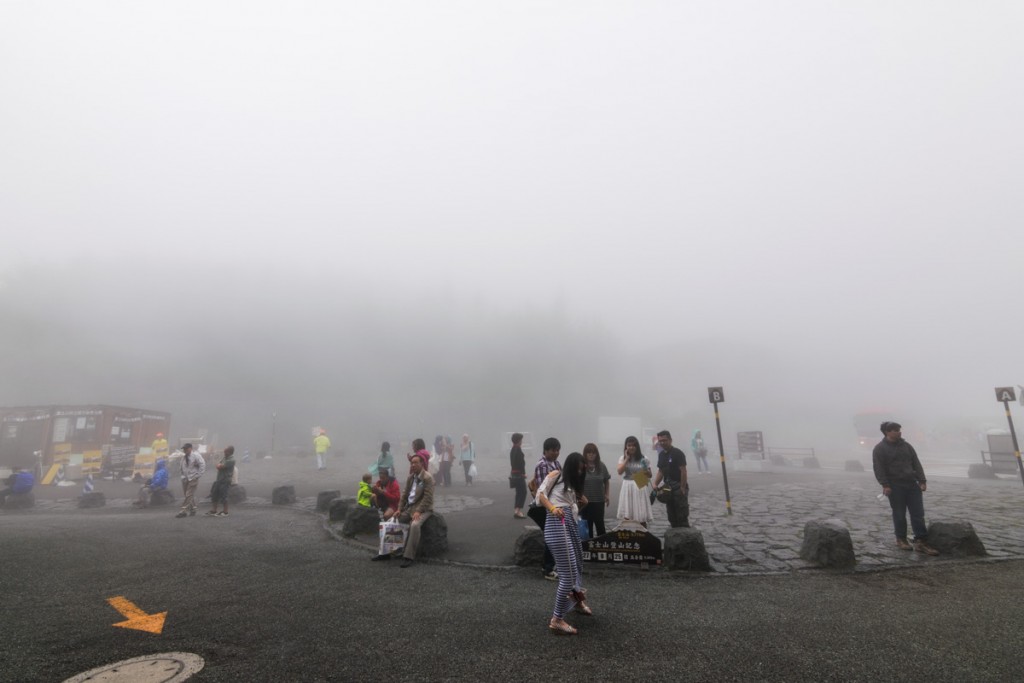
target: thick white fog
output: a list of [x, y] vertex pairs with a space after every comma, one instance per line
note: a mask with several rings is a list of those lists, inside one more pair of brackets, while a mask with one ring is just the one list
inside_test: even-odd
[[42, 2], [0, 4], [0, 316], [0, 405], [111, 403], [170, 410], [178, 431], [203, 427], [257, 448], [268, 443], [272, 413], [283, 443], [305, 443], [312, 425], [326, 425], [362, 450], [381, 438], [474, 432], [482, 442], [513, 428], [580, 441], [593, 439], [599, 415], [628, 415], [681, 432], [714, 426], [705, 387], [725, 386], [725, 430], [762, 429], [777, 445], [839, 447], [853, 440], [853, 414], [881, 410], [919, 430], [979, 430], [1004, 424], [992, 387], [1024, 382], [1021, 366], [1024, 121], [1024, 6], [1016, 2], [819, 3], [416, 2]]

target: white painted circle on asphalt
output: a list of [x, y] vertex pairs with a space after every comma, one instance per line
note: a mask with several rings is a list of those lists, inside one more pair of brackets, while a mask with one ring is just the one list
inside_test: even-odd
[[106, 683], [177, 683], [186, 680], [202, 669], [205, 663], [202, 657], [190, 653], [171, 652], [137, 657], [102, 666], [66, 679], [65, 683], [101, 682]]

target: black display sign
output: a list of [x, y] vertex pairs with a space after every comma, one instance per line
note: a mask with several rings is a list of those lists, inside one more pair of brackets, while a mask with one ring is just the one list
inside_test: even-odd
[[658, 537], [646, 531], [624, 530], [616, 530], [583, 542], [583, 561], [632, 564], [652, 564], [660, 565], [662, 561], [662, 543]]

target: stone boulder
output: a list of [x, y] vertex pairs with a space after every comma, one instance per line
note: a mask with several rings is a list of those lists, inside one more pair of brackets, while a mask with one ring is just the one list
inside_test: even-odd
[[788, 460], [784, 456], [776, 454], [769, 455], [769, 462], [774, 466], [785, 467], [789, 465]]
[[997, 479], [996, 473], [990, 465], [981, 463], [970, 464], [968, 470], [968, 477], [972, 479]]
[[246, 490], [243, 486], [235, 484], [236, 485], [231, 485], [228, 491], [227, 498], [228, 503], [235, 505], [243, 502], [247, 499], [247, 494]]
[[326, 512], [329, 508], [330, 503], [335, 499], [341, 496], [340, 490], [331, 490], [327, 491], [322, 491], [317, 494], [316, 510], [320, 512]]
[[34, 494], [30, 491], [23, 493], [12, 493], [7, 496], [3, 505], [4, 509], [25, 509], [34, 507], [35, 501]]
[[850, 459], [845, 461], [844, 470], [848, 472], [863, 472], [866, 470], [860, 460], [854, 459]]
[[434, 512], [422, 525], [420, 543], [417, 552], [417, 557], [436, 557], [448, 551], [447, 524], [443, 516]]
[[149, 504], [150, 507], [166, 506], [173, 504], [175, 500], [174, 494], [168, 489], [159, 489], [161, 490], [152, 491], [151, 494]]
[[95, 508], [105, 506], [105, 496], [103, 492], [97, 491], [91, 491], [93, 492], [84, 493], [79, 497], [78, 504], [78, 508]]
[[945, 555], [950, 555], [955, 557], [978, 556], [987, 556], [987, 551], [975, 532], [971, 523], [963, 520], [956, 520], [947, 522], [939, 521], [931, 523], [928, 527], [927, 543]]
[[820, 469], [820, 462], [816, 456], [809, 456], [803, 458], [802, 463], [804, 468], [816, 469]]
[[343, 536], [349, 537], [353, 537], [359, 534], [377, 534], [380, 521], [380, 514], [376, 509], [362, 506], [357, 504], [349, 506], [348, 510], [345, 516], [341, 532]]
[[275, 505], [285, 505], [294, 504], [296, 501], [295, 487], [291, 485], [286, 485], [277, 487], [272, 490], [272, 503]]
[[516, 538], [514, 550], [514, 564], [522, 567], [542, 567], [545, 548], [543, 533], [538, 527], [526, 529]]
[[349, 498], [335, 498], [328, 504], [328, 514], [329, 520], [333, 522], [338, 521], [345, 521], [349, 508], [356, 505], [355, 499]]
[[663, 552], [663, 566], [670, 570], [697, 571], [710, 571], [711, 567], [709, 557], [706, 550], [702, 533], [695, 528], [671, 528], [666, 531]]
[[833, 518], [825, 520], [808, 522], [805, 526], [803, 543], [800, 552], [800, 557], [809, 562], [828, 568], [851, 568], [857, 563], [849, 530], [842, 520]]

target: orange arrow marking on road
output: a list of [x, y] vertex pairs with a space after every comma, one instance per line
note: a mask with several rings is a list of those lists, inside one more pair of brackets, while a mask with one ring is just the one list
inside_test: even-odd
[[139, 608], [133, 603], [122, 596], [108, 598], [107, 602], [125, 617], [126, 621], [113, 624], [113, 626], [144, 631], [156, 634], [161, 634], [167, 612], [148, 614]]

